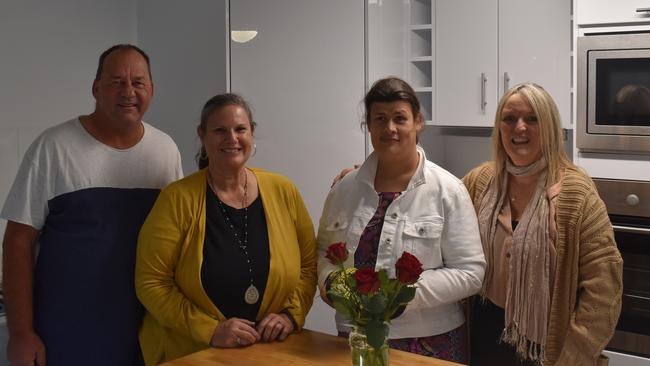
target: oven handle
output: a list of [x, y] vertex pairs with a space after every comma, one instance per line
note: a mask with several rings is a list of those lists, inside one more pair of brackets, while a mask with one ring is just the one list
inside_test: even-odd
[[650, 300], [649, 298], [641, 296], [636, 295], [624, 294], [626, 293], [622, 294], [622, 297], [632, 298], [634, 299], [646, 301]]
[[614, 231], [637, 234], [646, 235], [650, 235], [650, 229], [646, 228], [642, 228], [626, 226], [616, 225], [612, 225]]

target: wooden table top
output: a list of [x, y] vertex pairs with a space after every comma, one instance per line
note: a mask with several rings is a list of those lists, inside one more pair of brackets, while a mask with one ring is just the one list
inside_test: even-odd
[[[260, 343], [247, 347], [223, 349], [217, 349], [211, 348], [162, 364], [162, 366], [265, 366], [274, 366], [301, 365], [320, 366], [351, 365], [350, 351], [347, 339], [305, 329], [298, 333], [290, 335], [284, 342], [266, 343]], [[392, 349], [389, 352], [389, 361], [391, 366], [411, 366], [415, 365], [432, 366], [458, 366], [459, 364]]]

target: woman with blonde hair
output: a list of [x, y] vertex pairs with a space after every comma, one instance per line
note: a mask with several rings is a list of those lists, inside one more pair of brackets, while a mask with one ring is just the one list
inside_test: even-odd
[[471, 324], [471, 365], [508, 365], [531, 364], [558, 365], [591, 365], [602, 364], [601, 352], [612, 335], [620, 312], [622, 288], [622, 261], [605, 207], [591, 179], [567, 158], [563, 144], [563, 133], [557, 108], [549, 94], [541, 86], [531, 83], [516, 85], [502, 97], [497, 110], [492, 139], [493, 159], [476, 168], [463, 178], [474, 204], [478, 217], [481, 238], [488, 266], [481, 291], [481, 299], [474, 301]]

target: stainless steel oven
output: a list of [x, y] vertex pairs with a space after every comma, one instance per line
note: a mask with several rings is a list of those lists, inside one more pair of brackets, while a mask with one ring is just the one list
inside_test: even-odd
[[623, 281], [624, 287], [621, 313], [614, 336], [608, 345], [607, 349], [619, 352], [650, 358], [650, 182], [594, 179], [600, 195], [605, 203], [615, 232], [616, 241], [624, 261], [623, 274]]
[[650, 153], [650, 33], [626, 33], [624, 34], [594, 34], [578, 37], [577, 72], [577, 96], [576, 146], [583, 151], [602, 151], [618, 153]]

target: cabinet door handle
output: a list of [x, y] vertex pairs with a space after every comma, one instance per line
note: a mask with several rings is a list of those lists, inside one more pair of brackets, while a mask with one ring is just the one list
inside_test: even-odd
[[636, 8], [636, 12], [639, 13], [646, 13], [650, 12], [650, 7], [645, 7], [647, 8]]
[[506, 94], [510, 88], [509, 86], [510, 80], [509, 74], [506, 72], [504, 72], [504, 89], [503, 93]]
[[485, 112], [486, 104], [487, 106], [486, 95], [486, 88], [487, 78], [485, 73], [481, 73], [481, 108], [482, 112]]

